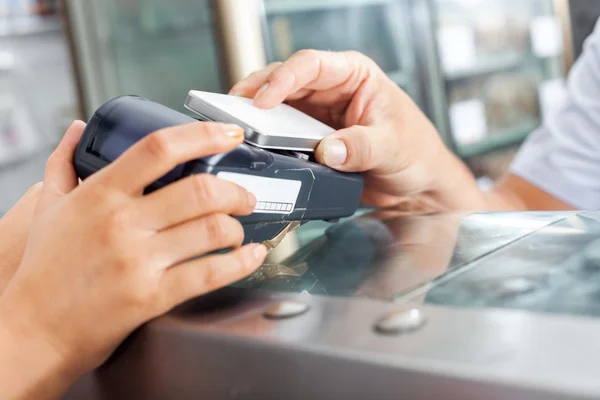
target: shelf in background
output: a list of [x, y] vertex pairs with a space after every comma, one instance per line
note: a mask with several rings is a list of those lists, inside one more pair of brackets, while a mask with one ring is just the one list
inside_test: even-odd
[[277, 14], [295, 12], [302, 12], [319, 10], [332, 9], [349, 8], [359, 6], [382, 5], [394, 4], [394, 0], [292, 0], [264, 0], [264, 6], [266, 14]]
[[532, 55], [527, 53], [513, 53], [499, 56], [492, 56], [482, 57], [470, 68], [468, 68], [445, 72], [445, 78], [448, 80], [455, 80], [469, 78], [475, 76], [488, 74], [510, 70], [531, 62], [538, 59]]
[[530, 133], [539, 127], [540, 123], [539, 121], [531, 120], [523, 123], [515, 127], [499, 133], [492, 134], [482, 141], [471, 145], [463, 146], [458, 146], [457, 154], [463, 158], [470, 158], [488, 153], [521, 144], [527, 137]]

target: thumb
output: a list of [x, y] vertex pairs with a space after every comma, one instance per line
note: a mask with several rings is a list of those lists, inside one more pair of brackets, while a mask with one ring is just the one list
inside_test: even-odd
[[340, 171], [349, 172], [364, 172], [377, 168], [384, 160], [384, 156], [389, 156], [389, 152], [386, 151], [385, 142], [380, 134], [374, 128], [356, 125], [352, 127], [341, 130], [323, 139], [316, 150], [315, 155], [318, 162]]
[[68, 129], [63, 138], [55, 150], [50, 156], [47, 162], [46, 166], [42, 196], [40, 199], [40, 206], [42, 208], [58, 198], [67, 194], [77, 187], [78, 181], [76, 173], [73, 166], [73, 159], [76, 148], [86, 126], [85, 122], [79, 121], [75, 121]]

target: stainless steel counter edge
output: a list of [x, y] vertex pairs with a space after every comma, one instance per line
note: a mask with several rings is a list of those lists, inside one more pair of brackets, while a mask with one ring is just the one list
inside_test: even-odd
[[[540, 314], [509, 310], [492, 310], [460, 309], [414, 304], [394, 304], [364, 299], [328, 298], [294, 294], [274, 294], [228, 289], [184, 305], [167, 316], [152, 322], [131, 337], [110, 362], [95, 374], [82, 380], [66, 398], [94, 398], [199, 399], [243, 398], [276, 399], [363, 398], [394, 399], [404, 395], [409, 398], [516, 399], [600, 398], [600, 344], [597, 340], [600, 323], [594, 319]], [[397, 336], [381, 335], [374, 328], [378, 320], [392, 312], [419, 307], [428, 322], [418, 331]], [[292, 318], [273, 321], [264, 317], [265, 310], [284, 299], [309, 304], [309, 311]]]

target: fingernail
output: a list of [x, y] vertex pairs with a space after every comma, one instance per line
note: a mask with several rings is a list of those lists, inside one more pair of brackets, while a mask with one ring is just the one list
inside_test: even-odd
[[254, 208], [256, 205], [257, 200], [254, 194], [248, 191], [246, 192], [247, 194], [248, 202], [251, 207]]
[[234, 89], [233, 89], [229, 91], [228, 95], [233, 96], [239, 96], [239, 91], [238, 91]]
[[223, 126], [224, 131], [226, 135], [234, 139], [238, 140], [243, 138], [244, 136], [244, 129], [236, 125], [229, 124]]
[[255, 100], [256, 99], [262, 95], [269, 87], [269, 82], [268, 82], [264, 84], [263, 85], [256, 94], [255, 96]]
[[267, 249], [264, 245], [260, 244], [258, 246], [257, 244], [253, 250], [253, 254], [255, 258], [256, 261], [262, 262], [265, 258], [267, 254]]
[[338, 139], [329, 139], [325, 141], [324, 154], [324, 160], [327, 165], [331, 167], [337, 167], [342, 166], [346, 162], [347, 158], [347, 150], [346, 146], [344, 142]]

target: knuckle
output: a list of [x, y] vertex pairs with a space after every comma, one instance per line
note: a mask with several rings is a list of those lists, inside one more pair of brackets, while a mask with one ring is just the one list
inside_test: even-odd
[[144, 287], [139, 287], [149, 281], [143, 277], [144, 271], [148, 271], [143, 251], [135, 250], [135, 246], [126, 246], [122, 244], [117, 248], [115, 247], [108, 249], [112, 255], [110, 261], [111, 274], [115, 279], [115, 285], [127, 288], [126, 292], [132, 296], [136, 297]]
[[222, 243], [227, 236], [227, 232], [224, 219], [221, 214], [215, 214], [206, 218], [205, 222], [206, 226], [207, 234], [209, 238], [213, 243], [218, 244]]
[[54, 169], [58, 167], [61, 162], [61, 160], [59, 156], [56, 152], [53, 152], [48, 158], [45, 165], [45, 170], [48, 171], [53, 171]]
[[364, 65], [371, 66], [371, 64], [375, 62], [369, 57], [363, 53], [359, 51], [355, 50], [351, 50], [344, 52], [345, 55], [348, 60], [356, 60], [359, 64]]
[[236, 220], [230, 217], [229, 216], [230, 224], [230, 236], [232, 241], [231, 245], [237, 246], [241, 245], [244, 239], [245, 234], [242, 225]]
[[119, 272], [126, 275], [131, 271], [136, 269], [143, 264], [143, 257], [139, 254], [133, 251], [125, 249], [119, 250], [113, 250], [115, 253], [115, 266]]
[[122, 236], [126, 232], [130, 217], [128, 212], [124, 209], [113, 209], [104, 217], [100, 235], [105, 246], [109, 247], [113, 247], [120, 244]]
[[129, 222], [129, 213], [127, 209], [123, 207], [119, 207], [114, 209], [109, 212], [106, 221], [108, 227], [117, 230], [124, 230], [127, 226]]
[[247, 82], [247, 81], [256, 79], [260, 74], [261, 72], [261, 70], [254, 70], [247, 75], [239, 82], [233, 87], [236, 88]]
[[196, 204], [200, 209], [204, 209], [214, 207], [218, 202], [219, 191], [217, 178], [214, 177], [208, 174], [202, 174], [198, 175], [194, 175], [191, 179], [192, 187], [192, 193]]
[[272, 73], [268, 80], [272, 83], [282, 85], [287, 88], [290, 88], [294, 86], [298, 79], [292, 63], [284, 63]]
[[144, 310], [153, 309], [159, 301], [161, 297], [161, 294], [158, 286], [145, 281], [143, 282], [137, 282], [132, 284], [132, 291], [131, 289], [130, 294], [129, 302], [132, 307], [139, 310]]
[[150, 309], [160, 298], [160, 287], [157, 279], [153, 279], [152, 270], [148, 265], [149, 260], [143, 248], [139, 246], [128, 246], [121, 243], [120, 247], [111, 249], [113, 254], [112, 261], [113, 274], [116, 278], [115, 285], [123, 288], [125, 304], [136, 309]]
[[206, 227], [207, 233], [213, 245], [221, 248], [227, 246], [234, 245], [239, 242], [240, 237], [243, 237], [243, 232], [241, 227], [237, 221], [225, 214], [214, 214], [206, 218]]
[[379, 68], [377, 64], [373, 59], [361, 52], [354, 50], [344, 51], [343, 54], [345, 57], [348, 64], [354, 67], [357, 72], [358, 77], [359, 76], [363, 75], [367, 76], [374, 73], [378, 72]]
[[154, 158], [158, 160], [163, 160], [168, 159], [171, 155], [172, 150], [168, 138], [167, 129], [161, 129], [148, 136], [145, 140], [145, 148], [148, 153]]
[[350, 151], [355, 157], [350, 156], [350, 158], [355, 158], [357, 165], [364, 169], [369, 169], [373, 163], [373, 158], [372, 145], [369, 138], [367, 130], [364, 127], [358, 126], [354, 128], [356, 129], [355, 134], [349, 142]]
[[315, 59], [319, 57], [319, 51], [314, 49], [301, 49], [303, 50], [299, 50], [296, 54], [297, 57], [307, 59]]
[[345, 52], [345, 53], [347, 57], [356, 59], [363, 60], [367, 59], [369, 58], [362, 53], [356, 50], [349, 50]]
[[237, 205], [245, 209], [251, 207], [251, 201], [247, 190], [241, 187], [242, 186], [235, 185], [235, 191], [236, 197], [235, 195], [236, 205]]
[[[299, 64], [303, 66], [308, 66], [313, 69], [318, 71], [321, 63], [321, 58], [324, 53], [320, 51], [312, 49], [305, 49], [298, 52], [298, 59], [300, 62]], [[305, 67], [302, 68], [305, 69]]]
[[204, 265], [202, 269], [202, 275], [204, 286], [210, 290], [215, 289], [222, 286], [221, 279], [220, 269], [216, 257], [209, 257], [204, 260]]
[[257, 261], [248, 254], [247, 252], [239, 251], [236, 255], [233, 261], [234, 263], [238, 264], [238, 268], [241, 275], [246, 276], [252, 273], [256, 269], [257, 265]]
[[25, 195], [27, 197], [31, 196], [32, 197], [37, 197], [40, 195], [42, 191], [44, 186], [43, 182], [38, 182], [28, 189]]
[[266, 74], [280, 66], [283, 63], [279, 61], [268, 64], [265, 68], [254, 71], [247, 76], [246, 80], [263, 80]]
[[224, 129], [222, 124], [215, 122], [202, 122], [203, 136], [203, 140], [206, 147], [213, 149], [218, 153], [226, 150], [229, 145], [229, 142], [225, 140]]

